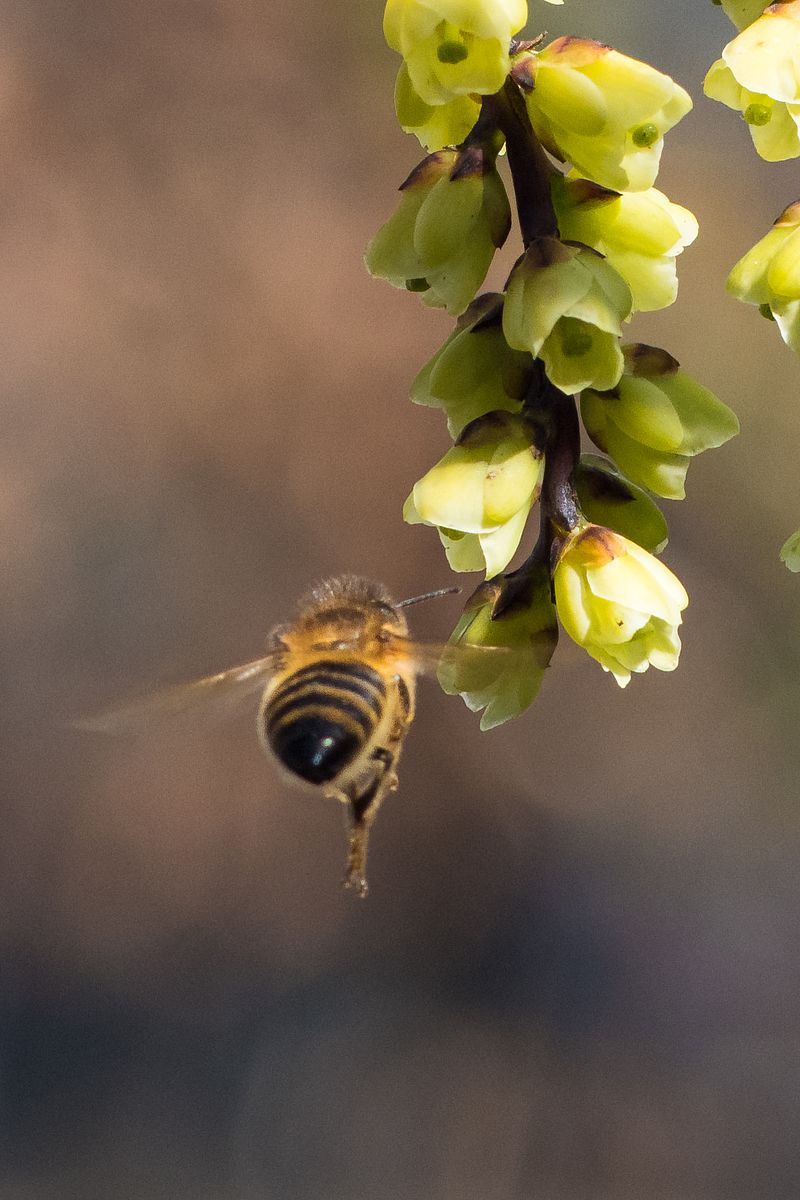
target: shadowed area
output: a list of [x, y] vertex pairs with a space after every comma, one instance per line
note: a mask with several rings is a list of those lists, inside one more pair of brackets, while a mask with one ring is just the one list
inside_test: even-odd
[[[435, 531], [401, 523], [405, 495], [449, 444], [441, 414], [408, 403], [409, 382], [450, 330], [450, 320], [365, 275], [362, 252], [421, 152], [395, 125], [391, 101], [397, 59], [381, 43], [381, 4], [334, 1], [296, 8], [263, 0], [0, 3], [2, 438], [0, 442], [0, 722], [0, 1198], [7, 1200], [656, 1200], [795, 1200], [800, 1162], [796, 1126], [799, 1058], [797, 743], [800, 585], [777, 561], [778, 546], [800, 522], [800, 498], [790, 454], [800, 425], [797, 364], [771, 324], [723, 295], [726, 270], [795, 196], [796, 167], [757, 163], [741, 120], [700, 97], [700, 80], [732, 28], [709, 2], [538, 5], [528, 31], [590, 34], [657, 63], [692, 89], [697, 109], [668, 137], [659, 186], [699, 215], [701, 240], [681, 257], [678, 305], [635, 320], [632, 337], [664, 346], [740, 414], [742, 437], [691, 465], [686, 504], [666, 504], [671, 540], [665, 557], [690, 592], [679, 672], [635, 678], [625, 693], [564, 638], [533, 711], [487, 736], [460, 702], [424, 686], [394, 793], [374, 827], [366, 904], [340, 890], [347, 843], [340, 812], [286, 783], [255, 739], [255, 701], [227, 723], [190, 722], [142, 737], [107, 739], [65, 726], [120, 700], [253, 659], [310, 583], [349, 570], [382, 580], [400, 598], [450, 582]], [[443, 640], [461, 610], [454, 596], [413, 609], [413, 634]], [[489, 280], [500, 287], [519, 249], [514, 231]]]

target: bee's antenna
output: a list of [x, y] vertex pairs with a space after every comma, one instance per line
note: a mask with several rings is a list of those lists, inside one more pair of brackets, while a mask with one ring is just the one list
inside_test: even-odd
[[395, 607], [400, 608], [411, 606], [434, 598], [452, 594], [460, 594], [462, 588], [455, 586], [433, 591], [404, 600], [398, 603]]

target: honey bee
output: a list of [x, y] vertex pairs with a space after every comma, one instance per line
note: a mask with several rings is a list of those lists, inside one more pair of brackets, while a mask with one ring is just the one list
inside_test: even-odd
[[410, 638], [404, 607], [459, 589], [447, 589], [395, 603], [382, 586], [360, 577], [346, 576], [322, 583], [301, 601], [297, 618], [270, 631], [265, 657], [185, 685], [169, 688], [145, 700], [77, 723], [84, 729], [106, 732], [128, 731], [156, 719], [205, 707], [225, 707], [263, 688], [257, 716], [258, 739], [267, 754], [274, 757], [288, 775], [344, 804], [349, 828], [349, 848], [344, 885], [363, 897], [367, 894], [366, 865], [370, 828], [386, 795], [398, 786], [397, 766], [404, 739], [414, 716], [416, 676], [435, 673], [444, 653], [507, 653], [506, 649], [415, 643]]

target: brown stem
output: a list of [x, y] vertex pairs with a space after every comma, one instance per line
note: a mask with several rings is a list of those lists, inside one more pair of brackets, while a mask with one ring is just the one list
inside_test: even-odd
[[525, 248], [537, 237], [558, 237], [558, 224], [552, 202], [550, 187], [552, 177], [558, 172], [543, 149], [533, 130], [521, 92], [513, 80], [509, 78], [501, 91], [483, 101], [491, 113], [491, 118], [505, 136], [509, 166], [512, 177], [521, 231]]
[[527, 603], [544, 576], [549, 576], [565, 538], [580, 520], [581, 515], [574, 486], [574, 475], [580, 456], [580, 432], [575, 398], [560, 391], [547, 378], [541, 360], [536, 361], [534, 379], [525, 402], [525, 410], [539, 428], [545, 457], [545, 470], [540, 500], [540, 527], [538, 539], [531, 553], [519, 568], [504, 577], [499, 598], [494, 605], [493, 618], [517, 605]]

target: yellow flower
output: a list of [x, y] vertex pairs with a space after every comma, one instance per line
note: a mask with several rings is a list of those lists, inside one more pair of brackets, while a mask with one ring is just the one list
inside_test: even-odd
[[531, 508], [539, 495], [544, 469], [544, 459], [535, 442], [535, 432], [525, 418], [505, 412], [493, 412], [479, 418], [466, 427], [453, 448], [416, 484], [404, 507], [403, 516], [408, 523], [421, 523], [437, 527], [452, 569], [458, 571], [486, 570], [487, 579], [497, 575], [505, 568], [517, 549]]
[[676, 257], [697, 237], [698, 223], [690, 211], [672, 202], [654, 187], [641, 192], [621, 194], [582, 178], [558, 175], [552, 187], [560, 234], [565, 240], [583, 243], [598, 251], [628, 284], [633, 297], [633, 311], [652, 311], [671, 305], [677, 297]]
[[616, 191], [642, 191], [654, 185], [663, 146], [663, 136], [693, 107], [689, 94], [668, 76], [642, 62], [589, 39], [561, 37], [537, 53], [522, 55], [514, 65], [514, 78], [527, 93], [528, 113], [537, 136], [556, 156], [571, 163], [579, 174]]
[[527, 21], [527, 0], [387, 0], [384, 17], [384, 35], [389, 46], [403, 56], [411, 84], [421, 100], [429, 106], [448, 104], [454, 97], [472, 94], [495, 94], [502, 86], [510, 69], [509, 46], [512, 37]]
[[759, 306], [763, 313], [774, 318], [783, 339], [796, 353], [800, 353], [800, 201], [796, 201], [781, 214], [770, 231], [738, 261], [730, 273], [727, 283], [728, 291], [741, 301]]
[[721, 58], [711, 66], [704, 83], [705, 94], [742, 113], [748, 125], [754, 145], [759, 155], [767, 161], [780, 161], [800, 155], [800, 0], [784, 0], [769, 7], [725, 47]]
[[626, 687], [632, 673], [642, 673], [651, 665], [664, 672], [677, 668], [681, 646], [677, 631], [682, 619], [680, 614], [689, 602], [682, 584], [665, 565], [635, 543], [601, 526], [585, 523], [570, 534], [561, 552], [554, 574], [556, 604], [559, 617], [567, 633], [609, 672], [621, 687]]

